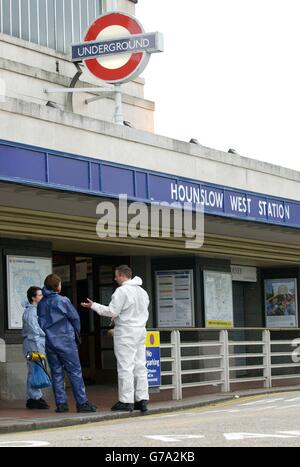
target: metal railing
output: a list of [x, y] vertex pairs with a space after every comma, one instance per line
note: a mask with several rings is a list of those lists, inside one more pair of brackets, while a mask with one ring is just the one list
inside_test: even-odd
[[271, 388], [275, 381], [282, 381], [300, 378], [300, 329], [276, 329], [254, 328], [216, 329], [200, 329], [170, 330], [160, 330], [162, 343], [161, 347], [162, 383], [161, 390], [172, 390], [173, 400], [182, 400], [184, 389], [196, 387], [219, 388], [220, 392], [231, 392], [235, 385], [241, 385], [245, 383], [249, 386], [260, 383], [266, 388]]

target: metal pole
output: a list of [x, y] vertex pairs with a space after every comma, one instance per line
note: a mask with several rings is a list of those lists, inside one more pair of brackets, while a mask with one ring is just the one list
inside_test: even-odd
[[[115, 104], [114, 123], [120, 125], [124, 125], [124, 121], [122, 103], [122, 93], [121, 86], [120, 84], [116, 84], [114, 85], [115, 93]], [[118, 7], [118, 1], [116, 0], [106, 0], [106, 6], [107, 12], [112, 11], [112, 12], [117, 11]]]
[[271, 346], [271, 336], [270, 331], [266, 329], [266, 330], [263, 331], [263, 338], [264, 348], [263, 346], [264, 351], [264, 355], [265, 355], [263, 360], [264, 368], [264, 375], [265, 379], [264, 386], [266, 388], [272, 388], [272, 367]]
[[222, 344], [222, 370], [223, 368], [222, 377], [222, 392], [230, 392], [230, 369], [229, 354], [228, 335], [228, 331], [223, 329], [220, 333], [219, 339]]
[[115, 106], [114, 123], [121, 125], [124, 125], [123, 111], [122, 106], [122, 97], [121, 84], [116, 84], [114, 85], [115, 91]]
[[172, 395], [172, 400], [182, 400], [182, 387], [181, 380], [182, 382], [181, 369], [181, 359], [180, 336], [180, 332], [177, 330], [173, 330], [171, 333], [171, 341], [172, 347], [171, 356], [173, 360], [172, 363], [172, 374], [173, 372], [172, 380], [172, 384], [174, 387]]
[[179, 330], [176, 331], [177, 335], [177, 343], [176, 347], [177, 347], [176, 353], [177, 351], [177, 356], [176, 361], [177, 359], [177, 365], [178, 391], [179, 400], [182, 400], [183, 398], [182, 385], [182, 373], [181, 354], [181, 335]]

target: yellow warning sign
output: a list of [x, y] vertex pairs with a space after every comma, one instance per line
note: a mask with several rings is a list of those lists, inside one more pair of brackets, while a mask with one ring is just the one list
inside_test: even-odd
[[158, 332], [147, 332], [147, 336], [146, 345], [147, 348], [152, 347], [160, 347], [160, 333]]

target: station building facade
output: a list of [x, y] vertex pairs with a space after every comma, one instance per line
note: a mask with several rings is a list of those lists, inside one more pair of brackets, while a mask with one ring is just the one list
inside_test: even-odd
[[[116, 374], [112, 340], [106, 333], [109, 323], [80, 309], [80, 302], [88, 296], [107, 304], [114, 289], [113, 274], [115, 266], [126, 263], [132, 266], [136, 275], [140, 275], [151, 298], [149, 328], [203, 328], [211, 326], [266, 327], [271, 324], [298, 327], [299, 282], [300, 278], [300, 173], [295, 171], [194, 144], [160, 136], [154, 133], [155, 104], [144, 98], [144, 81], [141, 77], [123, 86], [124, 119], [132, 126], [113, 125], [112, 120], [114, 101], [109, 97], [86, 104], [93, 93], [77, 93], [72, 96], [57, 92], [46, 93], [47, 89], [72, 87], [77, 72], [76, 87], [96, 87], [98, 82], [85, 71], [76, 69], [70, 58], [67, 46], [79, 36], [88, 24], [109, 6], [109, 1], [90, 1], [48, 2], [47, 25], [38, 17], [47, 2], [38, 0], [40, 10], [18, 10], [19, 2], [0, 0], [1, 9], [0, 58], [1, 91], [0, 106], [0, 336], [6, 347], [6, 361], [0, 363], [0, 399], [18, 399], [23, 397], [26, 366], [22, 352], [20, 295], [29, 278], [35, 279], [37, 272], [53, 270], [63, 278], [63, 291], [78, 308], [82, 322], [82, 344], [80, 352], [86, 380], [92, 383], [110, 383], [116, 380]], [[142, 201], [149, 205], [153, 202], [190, 202], [204, 207], [204, 245], [200, 248], [186, 248], [184, 237], [100, 238], [96, 234], [97, 208], [100, 201], [111, 201], [117, 205], [119, 194], [126, 194], [129, 201]], [[134, 15], [137, 1], [120, 0], [119, 9]], [[26, 29], [26, 16], [31, 15], [31, 30]], [[282, 305], [282, 313], [272, 315], [272, 308], [277, 309]], [[56, 25], [62, 16], [64, 20], [61, 26], [53, 29], [52, 22]]]

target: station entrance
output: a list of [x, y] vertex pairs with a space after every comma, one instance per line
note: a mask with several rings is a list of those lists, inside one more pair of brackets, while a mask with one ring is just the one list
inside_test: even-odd
[[81, 321], [81, 344], [79, 349], [84, 378], [86, 384], [111, 384], [117, 382], [116, 363], [113, 350], [113, 338], [109, 331], [111, 327], [111, 322], [110, 318], [101, 317], [90, 311], [83, 308], [80, 304], [88, 298], [94, 301], [99, 302], [105, 305], [109, 305], [112, 295], [116, 288], [114, 277], [115, 268], [122, 264], [126, 264], [130, 265], [130, 257], [125, 257], [85, 256], [76, 254], [55, 252], [53, 255], [53, 271], [61, 277], [62, 281], [62, 294], [68, 297], [78, 311]]

